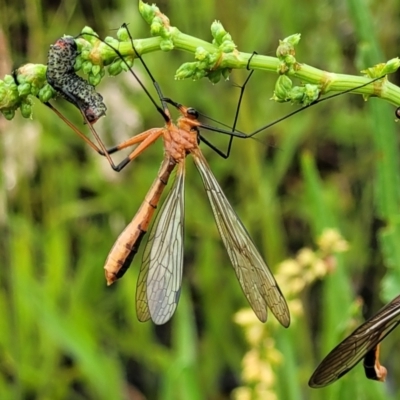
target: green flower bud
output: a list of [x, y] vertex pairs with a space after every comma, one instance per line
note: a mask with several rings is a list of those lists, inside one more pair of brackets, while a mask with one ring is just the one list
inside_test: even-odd
[[296, 62], [296, 60], [294, 56], [290, 55], [285, 55], [287, 56], [283, 57], [283, 60], [289, 67], [295, 64]]
[[294, 49], [293, 50], [293, 46], [286, 42], [280, 40], [279, 43], [276, 53], [277, 58], [281, 60], [286, 56], [293, 53]]
[[294, 34], [284, 39], [283, 41], [288, 43], [293, 46], [293, 47], [297, 45], [301, 39], [301, 34]]
[[39, 90], [38, 97], [41, 102], [45, 103], [49, 101], [50, 99], [54, 97], [56, 93], [52, 87], [48, 84], [46, 84]]
[[211, 26], [211, 33], [214, 39], [217, 46], [221, 45], [224, 40], [225, 36], [228, 34], [224, 28], [221, 22], [216, 20], [216, 21], [213, 22]]
[[30, 95], [31, 94], [34, 96], [38, 96], [39, 90], [40, 90], [39, 87], [38, 87], [33, 83], [32, 83], [31, 87], [31, 91]]
[[208, 57], [209, 53], [208, 51], [203, 48], [203, 47], [200, 46], [196, 48], [195, 55], [195, 59], [199, 61], [203, 61], [204, 60]]
[[21, 97], [27, 96], [27, 95], [31, 94], [31, 84], [27, 83], [23, 83], [18, 85], [18, 92]]
[[290, 95], [290, 101], [295, 104], [302, 104], [304, 103], [305, 91], [306, 90], [305, 87], [302, 87], [296, 86], [291, 90]]
[[122, 70], [126, 72], [130, 70], [130, 68], [132, 68], [134, 61], [133, 57], [128, 56], [126, 57], [125, 58], [125, 62], [122, 62], [121, 65]]
[[13, 76], [7, 74], [2, 82], [0, 79], [0, 109], [10, 109], [13, 107], [17, 107], [19, 103], [20, 99], [18, 88], [14, 80]]
[[400, 59], [397, 57], [386, 62], [385, 67], [382, 72], [384, 74], [390, 74], [396, 72], [400, 67]]
[[218, 83], [221, 79], [222, 74], [220, 69], [219, 69], [209, 72], [207, 76], [210, 81], [214, 84]]
[[306, 84], [305, 86], [303, 102], [304, 105], [308, 105], [312, 103], [319, 98], [320, 93], [320, 89], [318, 85], [310, 84]]
[[278, 77], [277, 82], [275, 88], [276, 89], [282, 90], [288, 92], [292, 89], [293, 85], [292, 81], [289, 77], [285, 75], [282, 75]]
[[285, 75], [281, 75], [277, 80], [275, 86], [273, 98], [275, 101], [284, 102], [289, 100], [290, 98], [290, 92], [292, 88], [292, 82], [290, 78], [289, 78]]
[[174, 49], [174, 44], [172, 40], [168, 39], [164, 40], [163, 39], [160, 43], [160, 49], [163, 51], [170, 51]]
[[75, 59], [75, 63], [74, 67], [75, 71], [77, 71], [81, 70], [83, 62], [82, 58], [83, 57], [79, 56]]
[[[13, 76], [9, 75], [5, 75], [4, 79], [4, 83], [5, 85], [10, 86], [16, 86], [16, 84]], [[3, 81], [0, 81], [1, 82], [3, 82]]]
[[152, 22], [151, 24], [150, 31], [153, 36], [160, 36], [162, 31], [164, 27], [163, 25], [163, 21], [159, 17], [155, 17]]
[[196, 68], [197, 64], [196, 62], [189, 62], [181, 65], [178, 69], [175, 74], [175, 79], [177, 80], [181, 80], [185, 79], [190, 78], [192, 77]]
[[32, 104], [29, 100], [21, 102], [20, 109], [21, 113], [24, 118], [31, 118], [32, 114]]
[[146, 3], [144, 3], [140, 0], [139, 3], [139, 11], [144, 20], [150, 25], [151, 25], [152, 21], [155, 16], [157, 12], [160, 12], [158, 8], [154, 5], [150, 5]]
[[88, 26], [86, 26], [82, 29], [81, 34], [83, 34], [88, 33], [92, 35], [93, 34], [97, 35], [95, 31], [90, 27]]
[[194, 80], [198, 80], [202, 78], [207, 75], [206, 74], [205, 69], [203, 64], [199, 62], [188, 62], [190, 63], [185, 63], [179, 67], [175, 75], [175, 79], [180, 80], [191, 78]]
[[199, 80], [203, 78], [207, 75], [206, 71], [202, 68], [200, 68], [196, 70], [192, 77], [193, 82], [194, 81]]
[[114, 61], [113, 62], [108, 68], [108, 72], [110, 76], [115, 76], [121, 73], [122, 71], [122, 60], [118, 59]]
[[13, 109], [1, 109], [0, 111], [7, 120], [12, 120], [14, 118], [15, 114], [15, 110]]
[[89, 59], [90, 55], [90, 48], [86, 47], [87, 48], [82, 48], [81, 54], [77, 57], [78, 60], [78, 57], [81, 61], [81, 67], [82, 69], [82, 64], [87, 60]]
[[104, 40], [104, 42], [109, 44], [113, 46], [114, 47], [118, 47], [118, 43], [115, 38], [111, 37], [112, 36], [107, 36]]
[[85, 74], [90, 74], [92, 70], [92, 63], [89, 61], [84, 61], [82, 64], [82, 69]]
[[91, 72], [93, 76], [96, 76], [100, 74], [101, 70], [101, 66], [99, 65], [93, 65]]
[[101, 79], [101, 75], [97, 75], [95, 76], [90, 74], [89, 76], [88, 74], [88, 81], [91, 85], [96, 86], [100, 83]]
[[116, 35], [119, 41], [128, 41], [130, 39], [129, 36], [126, 26], [121, 26], [118, 30]]
[[[82, 29], [81, 34], [85, 39], [85, 40], [91, 44], [97, 43], [95, 42], [99, 40], [98, 39], [96, 36], [98, 36], [96, 32], [91, 28], [87, 26]], [[90, 35], [85, 35], [85, 33], [87, 33]], [[96, 35], [94, 36], [92, 35]]]
[[222, 77], [223, 75], [224, 80], [228, 80], [231, 72], [233, 70], [230, 68], [224, 68], [220, 71], [222, 72]]
[[234, 42], [232, 41], [224, 41], [220, 47], [221, 51], [224, 53], [232, 53], [236, 48], [236, 46]]

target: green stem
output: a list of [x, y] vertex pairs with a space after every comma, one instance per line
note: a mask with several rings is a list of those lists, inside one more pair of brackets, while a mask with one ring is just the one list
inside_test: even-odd
[[[291, 101], [297, 104], [308, 105], [322, 94], [333, 91], [340, 92], [354, 89], [354, 93], [380, 98], [400, 107], [400, 88], [384, 79], [365, 86], [373, 77], [379, 77], [395, 71], [400, 64], [398, 59], [391, 59], [388, 63], [369, 68], [369, 77], [356, 76], [332, 73], [298, 62], [295, 57], [294, 45], [300, 40], [300, 34], [293, 35], [280, 42], [277, 53], [279, 58], [239, 52], [230, 36], [217, 21], [210, 27], [215, 40], [211, 43], [186, 34], [169, 25], [169, 20], [156, 9], [141, 3], [151, 14], [155, 13], [159, 23], [161, 14], [164, 25], [158, 36], [149, 38], [139, 39], [133, 41], [136, 50], [140, 55], [162, 50], [164, 51], [172, 49], [185, 51], [194, 54], [196, 61], [183, 64], [176, 73], [175, 79], [193, 78], [198, 79], [206, 76], [215, 83], [222, 77], [226, 78], [232, 69], [245, 69], [250, 65], [251, 69], [274, 73], [278, 76], [286, 75], [285, 80], [277, 81], [274, 98], [280, 102]], [[115, 75], [127, 69], [136, 55], [124, 26], [117, 34], [118, 39], [107, 38], [105, 42], [97, 38], [91, 28], [85, 27], [76, 41], [81, 52], [74, 65], [77, 71], [81, 69], [86, 73], [91, 84], [96, 85], [101, 81], [107, 66], [110, 75]], [[38, 97], [43, 103], [57, 96], [57, 94], [46, 81], [46, 66], [41, 64], [27, 64], [17, 69], [15, 74], [17, 85], [9, 75], [0, 81], [0, 110], [6, 118], [12, 119], [16, 109], [20, 108], [24, 117], [31, 117], [31, 95]], [[301, 84], [311, 84], [316, 86], [311, 88], [292, 86], [291, 78], [301, 79]], [[119, 59], [113, 47], [125, 58], [126, 64]], [[311, 92], [311, 98], [303, 95]]]

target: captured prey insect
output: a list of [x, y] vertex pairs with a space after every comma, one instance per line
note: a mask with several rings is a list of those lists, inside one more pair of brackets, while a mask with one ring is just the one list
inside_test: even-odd
[[89, 139], [54, 107], [49, 102], [44, 103], [54, 112], [91, 147], [100, 154], [105, 156], [110, 164], [114, 167], [113, 162], [103, 142], [92, 125], [100, 118], [105, 115], [107, 108], [103, 102], [103, 97], [95, 90], [94, 86], [75, 73], [74, 66], [76, 58], [79, 54], [76, 43], [73, 37], [67, 36], [57, 40], [55, 44], [50, 46], [48, 57], [46, 76], [48, 82], [56, 91], [60, 95], [79, 109], [84, 119], [97, 142], [98, 146]]
[[50, 46], [47, 65], [46, 78], [48, 82], [60, 95], [80, 109], [88, 122], [93, 123], [97, 121], [101, 116], [105, 115], [106, 109], [102, 96], [96, 92], [94, 87], [75, 73], [74, 68], [75, 60], [78, 55], [77, 45], [72, 37], [65, 37], [57, 40], [55, 44]]
[[400, 322], [400, 296], [398, 296], [378, 311], [376, 315], [367, 320], [330, 352], [319, 365], [309, 380], [309, 386], [315, 388], [320, 388], [328, 385], [334, 382], [348, 372], [358, 363], [364, 358], [364, 368], [367, 378], [380, 381], [385, 381], [387, 372], [385, 367], [381, 366], [379, 362], [379, 344]]

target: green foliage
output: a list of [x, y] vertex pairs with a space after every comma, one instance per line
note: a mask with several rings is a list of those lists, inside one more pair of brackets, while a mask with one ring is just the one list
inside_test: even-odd
[[[157, 328], [151, 323], [141, 324], [136, 320], [134, 300], [140, 253], [122, 280], [106, 288], [102, 265], [118, 234], [134, 215], [155, 176], [162, 158], [162, 143], [155, 145], [119, 175], [111, 171], [106, 160], [96, 155], [47, 108], [35, 100], [32, 122], [18, 117], [9, 122], [0, 116], [0, 233], [0, 394], [4, 399], [113, 399], [136, 398], [138, 390], [150, 399], [217, 399], [241, 384], [242, 360], [251, 347], [241, 326], [233, 322], [236, 311], [247, 306], [218, 235], [201, 181], [191, 162], [187, 160], [184, 289], [177, 312], [170, 324]], [[398, 142], [393, 108], [376, 98], [363, 103], [360, 96], [346, 95], [311, 108], [255, 136], [258, 141], [235, 139], [231, 157], [224, 161], [203, 145], [204, 152], [219, 182], [272, 269], [304, 247], [312, 248], [325, 228], [336, 228], [349, 244], [348, 252], [336, 256], [336, 267], [321, 281], [307, 286], [298, 297], [302, 311], [288, 330], [274, 326], [273, 317], [264, 325], [255, 325], [275, 340], [274, 350], [281, 354], [281, 363], [271, 364], [275, 397], [284, 400], [355, 398], [373, 400], [399, 398], [398, 334], [395, 330], [383, 343], [382, 363], [389, 368], [388, 385], [365, 380], [361, 365], [330, 387], [319, 390], [309, 389], [307, 381], [320, 359], [363, 319], [355, 304], [358, 294], [364, 294], [371, 314], [397, 294], [400, 286], [399, 169]], [[358, 71], [397, 56], [399, 18], [396, 1], [348, 0], [339, 4], [314, 0], [304, 5], [297, 2], [246, 2], [234, 4], [228, 0], [192, 2], [177, 0], [157, 4], [180, 30], [211, 43], [210, 25], [218, 18], [241, 51], [275, 55], [278, 40], [300, 31], [303, 39], [296, 46], [296, 61], [328, 70], [357, 76]], [[115, 34], [109, 31], [127, 21], [134, 38], [149, 37], [149, 30], [132, 1], [62, 2], [55, 9], [36, 2], [36, 12], [0, 2], [0, 24], [6, 39], [1, 39], [1, 78], [10, 73], [13, 66], [28, 63], [45, 64], [49, 45], [64, 34], [78, 34], [86, 24], [104, 37]], [[166, 96], [230, 125], [233, 120], [239, 91], [234, 85], [245, 81], [246, 71], [234, 71], [229, 80], [214, 86], [207, 81], [176, 81], [173, 76], [180, 65], [193, 61], [193, 55], [175, 51], [146, 54], [145, 59]], [[107, 116], [95, 124], [99, 133], [110, 146], [150, 127], [161, 126], [164, 122], [130, 76], [126, 74], [103, 80], [98, 87], [108, 108]], [[250, 132], [293, 110], [293, 105], [270, 102], [277, 76], [256, 71], [242, 101], [238, 130]], [[60, 99], [52, 103], [83, 129], [82, 118], [75, 108]], [[226, 137], [206, 132], [204, 136], [220, 147], [226, 146]], [[152, 90], [151, 83], [136, 61], [134, 67]], [[267, 361], [269, 348], [258, 350]]]

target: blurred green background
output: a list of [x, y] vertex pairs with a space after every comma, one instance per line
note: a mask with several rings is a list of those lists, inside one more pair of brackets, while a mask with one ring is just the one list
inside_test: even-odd
[[[137, 322], [134, 301], [141, 254], [137, 256], [124, 278], [111, 287], [106, 287], [102, 265], [116, 237], [136, 212], [162, 161], [162, 143], [156, 144], [120, 174], [111, 171], [106, 160], [96, 155], [48, 109], [36, 101], [33, 120], [0, 118], [0, 398], [5, 399], [323, 399], [399, 399], [400, 365], [395, 361], [400, 357], [399, 332], [394, 332], [384, 341], [382, 361], [390, 373], [386, 384], [367, 381], [360, 365], [331, 387], [314, 391], [306, 385], [312, 372], [328, 351], [368, 316], [399, 293], [400, 281], [399, 147], [393, 107], [373, 98], [366, 104], [360, 96], [345, 95], [312, 108], [258, 135], [259, 141], [235, 141], [231, 157], [225, 161], [203, 145], [209, 165], [273, 271], [304, 247], [317, 249], [316, 241], [326, 227], [336, 229], [347, 241], [350, 249], [334, 258], [335, 267], [322, 279], [306, 280], [305, 273], [291, 327], [286, 331], [271, 317], [265, 325], [254, 321], [248, 329], [236, 323], [233, 316], [247, 305], [218, 234], [202, 183], [191, 161], [187, 159], [184, 285], [180, 304], [172, 321], [164, 326]], [[303, 35], [297, 50], [297, 60], [331, 72], [356, 74], [362, 69], [398, 56], [400, 14], [396, 0], [298, 1], [271, 2], [252, 0], [242, 2], [165, 0], [156, 3], [180, 31], [211, 41], [210, 28], [213, 19], [221, 20], [241, 51], [274, 55], [278, 40], [297, 32]], [[0, 0], [0, 77], [26, 62], [45, 64], [49, 45], [64, 34], [76, 35], [87, 24], [103, 37], [127, 21], [134, 37], [148, 37], [148, 27], [138, 14], [136, 1], [119, 0], [15, 1]], [[228, 124], [232, 123], [239, 91], [235, 85], [244, 81], [245, 71], [233, 72], [230, 81], [213, 85], [207, 81], [174, 81], [174, 71], [184, 62], [193, 60], [190, 54], [176, 52], [147, 54], [145, 60], [167, 96]], [[163, 121], [128, 74], [104, 80], [98, 87], [108, 107], [107, 116], [95, 126], [109, 146], [150, 127], [162, 126]], [[256, 71], [246, 91], [238, 127], [247, 133], [293, 110], [293, 106], [270, 102], [276, 76]], [[55, 105], [81, 127], [82, 117], [71, 105], [60, 99]], [[220, 147], [226, 146], [227, 138], [211, 132], [205, 135]], [[141, 67], [136, 65], [141, 77], [149, 82]], [[283, 293], [297, 291], [282, 284]]]

